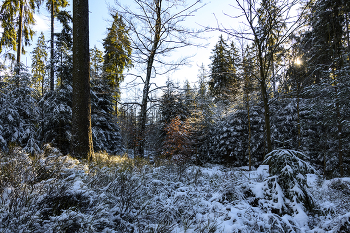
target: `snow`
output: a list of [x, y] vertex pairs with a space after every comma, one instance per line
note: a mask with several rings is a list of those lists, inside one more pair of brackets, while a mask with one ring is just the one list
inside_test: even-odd
[[[335, 179], [326, 181], [314, 174], [306, 174], [308, 187], [304, 187], [313, 194], [316, 206], [320, 210], [317, 214], [308, 212], [302, 202], [298, 202], [296, 196], [289, 198], [290, 193], [303, 194], [301, 183], [296, 183], [286, 191], [280, 184], [279, 175], [269, 176], [269, 166], [263, 165], [250, 172], [247, 166], [236, 168], [208, 164], [202, 167], [191, 165], [180, 171], [173, 165], [167, 165], [156, 167], [149, 165], [139, 168], [133, 167], [126, 169], [129, 163], [114, 166], [100, 165], [94, 167], [65, 157], [66, 164], [59, 172], [61, 178], [54, 177], [40, 182], [33, 188], [50, 187], [51, 191], [47, 193], [40, 189], [34, 191], [36, 198], [30, 199], [32, 211], [38, 214], [34, 214], [26, 207], [16, 207], [21, 216], [18, 220], [11, 212], [7, 205], [0, 207], [0, 221], [6, 221], [8, 215], [12, 220], [4, 225], [0, 224], [0, 231], [7, 231], [21, 232], [28, 228], [29, 223], [35, 223], [37, 227], [36, 232], [43, 232], [47, 229], [61, 230], [61, 226], [67, 225], [72, 227], [79, 226], [83, 232], [89, 231], [100, 232], [132, 232], [158, 232], [154, 229], [162, 229], [166, 232], [178, 233], [199, 232], [222, 232], [226, 233], [239, 232], [305, 232], [336, 232], [340, 225], [346, 224], [350, 216], [350, 208], [343, 204], [350, 199], [343, 195], [341, 190], [332, 189], [340, 182], [347, 184], [350, 178]], [[47, 200], [58, 200], [62, 202], [63, 209], [54, 213], [41, 209]], [[16, 186], [3, 189], [1, 202], [8, 203], [16, 191]], [[54, 165], [42, 160], [46, 170], [50, 171]], [[50, 214], [48, 220], [42, 221], [40, 216], [44, 216]], [[286, 166], [285, 171], [291, 172], [291, 166]], [[283, 212], [285, 208], [290, 208], [290, 213]], [[19, 219], [29, 219], [23, 222]], [[344, 210], [339, 209], [342, 204]], [[326, 214], [322, 215], [323, 210]]]

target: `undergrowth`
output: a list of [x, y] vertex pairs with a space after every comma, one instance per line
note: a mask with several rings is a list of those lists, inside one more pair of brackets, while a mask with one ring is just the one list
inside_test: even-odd
[[[305, 205], [304, 200], [314, 201], [313, 190], [307, 187], [305, 179], [307, 171], [303, 168], [302, 176], [296, 174], [298, 168], [293, 158], [289, 165], [283, 164], [283, 160], [275, 163], [288, 168], [274, 170], [273, 176], [255, 171], [251, 173], [238, 169], [209, 164], [203, 167], [188, 164], [180, 169], [169, 160], [157, 161], [152, 164], [146, 159], [140, 158], [131, 159], [125, 154], [121, 156], [111, 156], [104, 152], [96, 153], [93, 161], [79, 161], [69, 156], [64, 156], [56, 149], [46, 145], [42, 154], [30, 156], [18, 148], [0, 154], [0, 232], [160, 232], [270, 232], [321, 232], [321, 230], [348, 229], [350, 216], [330, 211], [319, 212], [319, 217], [310, 218], [314, 222], [305, 225], [301, 224], [297, 217], [304, 213], [309, 215], [312, 211]], [[334, 180], [325, 189], [346, 193], [349, 186], [346, 181]], [[286, 186], [280, 183], [287, 177], [294, 186], [293, 192]], [[284, 199], [279, 208], [273, 195], [282, 195]], [[328, 219], [328, 224], [318, 224], [321, 219]], [[297, 180], [291, 178], [297, 175]], [[276, 190], [277, 185], [282, 188]]]

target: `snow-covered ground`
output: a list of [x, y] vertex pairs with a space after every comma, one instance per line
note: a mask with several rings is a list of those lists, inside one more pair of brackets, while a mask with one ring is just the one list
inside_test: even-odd
[[[0, 232], [171, 232], [175, 233], [186, 232], [221, 232], [225, 233], [244, 232], [350, 232], [350, 178], [325, 180], [314, 174], [307, 174], [307, 185], [305, 195], [309, 194], [314, 202], [311, 209], [304, 207], [297, 185], [288, 188], [288, 193], [281, 180], [277, 180], [278, 176], [270, 176], [266, 164], [250, 172], [247, 167], [234, 168], [216, 165], [178, 167], [171, 164], [151, 165], [139, 160], [101, 155], [101, 159], [94, 164], [81, 162], [54, 152], [39, 159], [33, 159], [22, 153], [14, 154], [6, 157], [2, 155], [0, 167], [2, 180], [0, 184], [1, 195], [0, 204]], [[294, 197], [291, 193], [297, 193]]]

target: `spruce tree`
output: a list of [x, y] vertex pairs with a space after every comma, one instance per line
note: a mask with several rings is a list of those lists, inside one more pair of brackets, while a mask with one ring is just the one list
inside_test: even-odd
[[50, 50], [50, 90], [54, 90], [54, 70], [55, 72], [54, 65], [54, 56], [55, 58], [54, 49], [54, 34], [55, 36], [54, 29], [54, 23], [55, 19], [61, 10], [60, 8], [63, 8], [67, 6], [68, 5], [68, 1], [66, 0], [47, 0], [46, 6], [48, 11], [50, 12], [51, 30]]
[[308, 71], [311, 78], [315, 80], [315, 84], [308, 89], [308, 94], [314, 98], [316, 110], [323, 114], [321, 124], [328, 130], [326, 147], [325, 170], [328, 174], [344, 176], [346, 170], [344, 160], [349, 160], [344, 152], [348, 150], [348, 125], [349, 120], [348, 117], [349, 105], [346, 99], [349, 93], [349, 87], [348, 74], [349, 76], [347, 47], [344, 46], [348, 33], [346, 16], [349, 11], [344, 2], [339, 0], [335, 0], [327, 1], [321, 0], [314, 3], [309, 17], [310, 21], [311, 30], [304, 35], [304, 42], [303, 46], [308, 49], [306, 55], [308, 59]]
[[2, 85], [0, 90], [2, 107], [0, 111], [0, 146], [1, 150], [6, 151], [12, 146], [21, 146], [28, 152], [33, 154], [40, 152], [39, 143], [37, 140], [37, 127], [36, 127], [38, 120], [39, 110], [37, 105], [38, 93], [35, 89], [31, 88], [31, 79], [30, 74], [26, 68], [20, 64], [15, 67], [16, 72], [13, 72], [6, 80], [6, 84]]
[[[30, 45], [30, 41], [34, 35], [34, 31], [32, 30], [31, 26], [35, 24], [34, 15], [35, 8], [39, 8], [42, 0], [31, 0], [27, 1], [23, 0], [3, 0], [0, 11], [1, 19], [1, 25], [4, 30], [0, 43], [0, 53], [2, 50], [2, 45], [10, 48], [17, 52], [16, 61], [18, 65], [21, 61], [21, 54], [25, 52], [23, 44], [27, 46]], [[24, 44], [22, 41], [24, 38]], [[21, 70], [17, 70], [17, 74], [18, 72]]]
[[42, 32], [39, 38], [38, 37], [37, 45], [32, 52], [32, 72], [33, 82], [34, 88], [38, 90], [42, 96], [43, 96], [47, 89], [47, 80], [45, 80], [46, 72], [47, 53], [46, 51], [47, 47], [45, 42], [45, 38], [43, 33]]
[[238, 63], [237, 60], [237, 50], [232, 42], [230, 48], [226, 42], [221, 35], [218, 42], [213, 50], [213, 55], [211, 56], [210, 75], [209, 87], [211, 94], [215, 99], [216, 104], [221, 102], [225, 107], [232, 101], [238, 92], [239, 82], [236, 72], [237, 72], [236, 67]]
[[71, 39], [71, 35], [67, 34], [62, 31], [58, 36], [56, 40], [56, 49], [55, 53], [57, 57], [57, 65], [56, 72], [59, 86], [53, 91], [47, 91], [39, 103], [41, 110], [40, 133], [39, 131], [40, 138], [43, 144], [48, 143], [57, 148], [64, 154], [70, 153], [70, 147], [72, 140], [72, 82], [73, 78], [72, 74], [73, 70], [73, 63]]
[[117, 115], [118, 109], [118, 101], [120, 98], [120, 92], [119, 87], [124, 78], [123, 73], [124, 69], [132, 67], [131, 59], [131, 55], [132, 49], [130, 45], [130, 41], [128, 35], [128, 31], [124, 22], [123, 21], [121, 16], [117, 13], [112, 14], [113, 20], [112, 26], [108, 30], [107, 37], [103, 40], [104, 54], [105, 52], [104, 58], [103, 69], [111, 89], [113, 91], [115, 106], [115, 112]]

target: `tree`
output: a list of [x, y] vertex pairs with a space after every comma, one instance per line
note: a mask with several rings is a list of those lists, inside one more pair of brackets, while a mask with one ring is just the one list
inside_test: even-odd
[[72, 120], [72, 147], [71, 152], [74, 157], [84, 159], [91, 160], [93, 157], [93, 144], [92, 140], [91, 117], [90, 83], [90, 68], [89, 45], [89, 9], [88, 0], [74, 0], [73, 3], [73, 97]]
[[[149, 96], [151, 81], [151, 77], [155, 77], [157, 73], [166, 72], [184, 64], [184, 60], [176, 62], [166, 60], [165, 57], [170, 52], [180, 48], [186, 47], [192, 44], [187, 39], [197, 33], [186, 28], [181, 24], [184, 20], [198, 9], [197, 6], [201, 1], [197, 0], [187, 6], [184, 1], [166, 0], [134, 0], [139, 11], [132, 11], [130, 8], [124, 7], [118, 2], [119, 13], [123, 15], [126, 22], [130, 29], [131, 39], [131, 46], [135, 54], [134, 59], [134, 63], [145, 64], [145, 67], [142, 67], [146, 74], [142, 80], [144, 85], [142, 98], [139, 125], [139, 132], [141, 140], [138, 152], [140, 156], [144, 156], [145, 138], [145, 134]], [[158, 63], [163, 67], [158, 70], [155, 65]]]
[[54, 29], [54, 22], [55, 18], [60, 11], [60, 8], [63, 8], [67, 6], [68, 5], [68, 1], [66, 0], [47, 0], [46, 6], [49, 12], [50, 12], [51, 24], [51, 31], [50, 50], [50, 90], [54, 90], [54, 34], [55, 36]]
[[73, 43], [71, 22], [73, 21], [72, 16], [68, 12], [64, 11], [60, 11], [56, 16], [58, 20], [62, 23], [62, 29], [60, 33], [56, 33], [56, 42], [55, 59], [54, 63], [56, 64], [55, 70], [58, 78], [57, 83], [61, 88], [65, 84], [72, 86], [72, 78], [73, 62], [72, 51]]
[[237, 50], [232, 42], [230, 48], [221, 35], [218, 42], [213, 50], [213, 55], [211, 56], [210, 75], [209, 87], [212, 95], [215, 99], [215, 103], [222, 102], [226, 107], [234, 99], [237, 94], [239, 85], [239, 81], [236, 73], [236, 69], [238, 62]]
[[327, 136], [327, 158], [325, 162], [331, 173], [336, 174], [335, 170], [338, 166], [340, 176], [344, 176], [344, 170], [346, 165], [344, 156], [349, 144], [347, 137], [349, 124], [349, 105], [347, 99], [350, 89], [350, 84], [348, 80], [349, 75], [348, 32], [348, 14], [350, 10], [346, 3], [340, 0], [335, 0], [327, 1], [321, 0], [316, 2], [311, 6], [309, 18], [310, 30], [303, 35], [302, 47], [306, 50], [306, 56], [308, 59], [308, 73], [310, 78], [316, 82], [309, 90], [309, 94], [314, 98], [315, 106], [323, 116], [321, 122], [330, 132]]
[[94, 149], [96, 151], [105, 151], [111, 154], [120, 154], [124, 150], [122, 142], [122, 138], [120, 134], [120, 129], [117, 122], [117, 118], [114, 113], [113, 106], [114, 106], [113, 99], [113, 92], [109, 84], [109, 80], [105, 76], [103, 72], [103, 52], [99, 50], [95, 47], [90, 50], [91, 58], [91, 85], [92, 93], [91, 99], [92, 105], [91, 109], [92, 113], [91, 119], [92, 123], [92, 133]]
[[272, 151], [270, 116], [269, 98], [268, 87], [272, 77], [274, 66], [275, 58], [274, 54], [280, 51], [281, 47], [289, 38], [291, 34], [303, 25], [302, 17], [305, 12], [305, 8], [301, 9], [301, 14], [286, 27], [285, 26], [291, 19], [291, 14], [290, 13], [298, 3], [298, 0], [280, 2], [273, 0], [264, 0], [260, 2], [248, 0], [236, 0], [237, 6], [242, 11], [242, 16], [247, 24], [247, 28], [242, 33], [234, 29], [231, 30], [223, 28], [218, 29], [230, 35], [247, 40], [252, 42], [253, 48], [256, 52], [257, 62], [257, 66], [259, 69], [259, 74], [254, 76], [259, 81], [261, 95], [264, 105], [264, 112], [267, 147], [268, 152]]
[[103, 52], [99, 50], [95, 45], [94, 48], [90, 49], [90, 68], [91, 68], [90, 72], [91, 78], [92, 80], [97, 78], [98, 79], [102, 77], [103, 63], [104, 63]]
[[[18, 65], [21, 60], [21, 53], [24, 53], [25, 51], [22, 44], [22, 39], [24, 36], [24, 45], [29, 45], [33, 35], [35, 34], [31, 27], [35, 22], [34, 17], [34, 13], [35, 9], [40, 7], [41, 0], [4, 0], [1, 6], [0, 14], [2, 17], [1, 21], [1, 25], [4, 30], [4, 32], [1, 38], [0, 47], [0, 53], [2, 50], [2, 46], [6, 46], [9, 47], [15, 51], [17, 51], [17, 55], [16, 60]], [[19, 72], [19, 70], [16, 71]]]
[[40, 122], [39, 133], [42, 143], [49, 143], [56, 147], [64, 154], [68, 154], [70, 151], [70, 146], [72, 142], [72, 95], [73, 63], [72, 52], [71, 35], [66, 33], [64, 29], [63, 29], [56, 39], [56, 49], [55, 53], [57, 56], [57, 76], [59, 85], [55, 90], [46, 92], [45, 94], [39, 103], [42, 112], [42, 116]]
[[243, 103], [245, 103], [246, 110], [247, 114], [248, 132], [248, 144], [249, 166], [249, 170], [251, 170], [252, 158], [252, 152], [251, 154], [252, 149], [252, 145], [251, 143], [252, 139], [252, 135], [251, 112], [251, 101], [253, 92], [256, 90], [256, 86], [257, 86], [253, 77], [254, 75], [254, 71], [256, 74], [256, 70], [254, 66], [254, 60], [251, 49], [249, 47], [245, 48], [242, 44], [242, 57], [243, 55], [242, 61], [241, 68], [243, 82], [242, 86], [243, 90]]
[[47, 88], [46, 87], [45, 77], [46, 73], [46, 67], [47, 55], [46, 49], [45, 38], [43, 33], [42, 32], [39, 38], [38, 37], [37, 45], [32, 52], [32, 68], [33, 82], [35, 87], [39, 92], [39, 89], [42, 96], [43, 96]]
[[6, 85], [2, 86], [0, 90], [0, 99], [2, 103], [0, 113], [0, 149], [6, 151], [12, 146], [17, 145], [23, 147], [28, 152], [33, 154], [40, 151], [37, 140], [36, 124], [39, 111], [36, 98], [38, 92], [34, 89], [30, 87], [31, 83], [30, 73], [21, 64], [15, 68], [20, 70], [19, 74], [15, 73], [7, 78]]
[[119, 87], [124, 78], [123, 73], [124, 69], [132, 67], [131, 55], [132, 49], [130, 45], [131, 43], [129, 37], [129, 31], [126, 27], [125, 23], [123, 22], [122, 17], [116, 13], [112, 14], [113, 22], [111, 27], [107, 29], [108, 31], [107, 37], [103, 40], [103, 44], [105, 52], [104, 58], [103, 69], [106, 74], [106, 77], [111, 88], [114, 94], [115, 102], [115, 112], [117, 116], [118, 110], [118, 101], [120, 98], [120, 92]]
[[209, 140], [208, 136], [211, 125], [214, 123], [213, 116], [213, 109], [214, 104], [208, 90], [208, 73], [203, 64], [199, 67], [198, 82], [198, 90], [195, 96], [196, 107], [193, 112], [195, 120], [194, 127], [193, 125], [194, 130], [194, 134], [196, 145], [196, 151], [199, 156], [197, 158], [197, 162], [203, 162], [207, 159], [208, 147], [207, 143]]
[[181, 165], [185, 163], [189, 160], [192, 153], [193, 153], [191, 137], [191, 127], [188, 121], [181, 121], [179, 116], [175, 116], [171, 121], [165, 128], [166, 134], [166, 138], [164, 142], [163, 149], [163, 155], [167, 158], [173, 159], [176, 163], [181, 164]]

